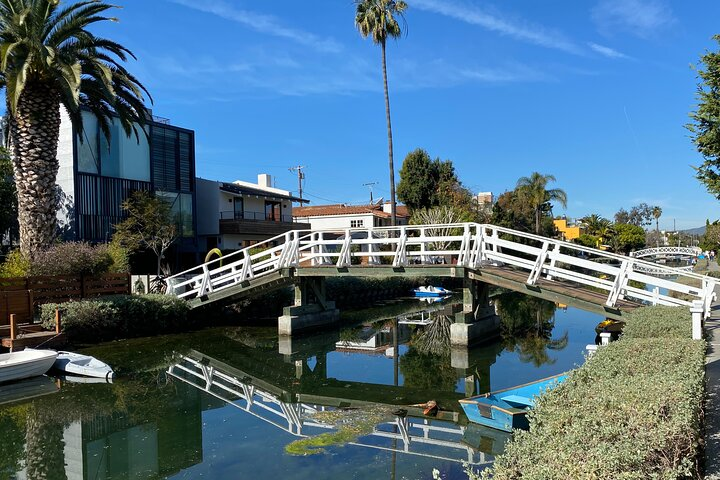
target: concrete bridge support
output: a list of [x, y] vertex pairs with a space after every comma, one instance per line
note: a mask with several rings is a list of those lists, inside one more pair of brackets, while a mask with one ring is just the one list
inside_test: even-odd
[[333, 324], [339, 320], [339, 310], [335, 307], [335, 303], [326, 299], [325, 277], [300, 277], [295, 285], [295, 298], [294, 305], [284, 308], [283, 315], [278, 318], [278, 335], [292, 335], [303, 330], [307, 330]]
[[450, 331], [452, 345], [465, 346], [495, 338], [499, 334], [500, 320], [489, 300], [489, 284], [468, 278], [466, 273], [463, 283], [463, 311], [455, 313], [455, 318]]

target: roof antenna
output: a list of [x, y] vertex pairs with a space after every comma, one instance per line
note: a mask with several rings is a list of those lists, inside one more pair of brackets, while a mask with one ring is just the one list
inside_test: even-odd
[[370, 205], [374, 204], [373, 203], [373, 186], [378, 185], [379, 182], [369, 182], [371, 183], [366, 183], [362, 185], [365, 186], [369, 188], [370, 192]]

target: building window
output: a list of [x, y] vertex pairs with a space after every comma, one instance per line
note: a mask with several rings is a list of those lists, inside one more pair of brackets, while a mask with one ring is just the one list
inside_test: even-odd
[[243, 198], [241, 197], [234, 197], [234, 219], [236, 220], [240, 220], [244, 218], [244, 205]]
[[350, 224], [351, 228], [362, 228], [364, 225], [364, 220], [351, 220]]
[[271, 221], [277, 221], [277, 222], [281, 221], [281, 203], [274, 201], [265, 201], [265, 219]]
[[161, 126], [153, 125], [151, 134], [152, 144], [151, 153], [154, 185], [156, 189], [167, 191], [174, 191], [191, 192], [194, 173], [192, 166], [193, 162], [192, 139], [189, 133]]

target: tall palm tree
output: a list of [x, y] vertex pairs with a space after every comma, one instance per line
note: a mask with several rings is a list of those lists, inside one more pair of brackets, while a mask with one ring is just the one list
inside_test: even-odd
[[392, 133], [388, 84], [387, 78], [386, 55], [386, 42], [388, 38], [399, 38], [403, 32], [397, 18], [403, 18], [403, 13], [407, 8], [406, 2], [402, 0], [356, 0], [356, 9], [355, 24], [363, 38], [371, 37], [374, 43], [381, 45], [382, 59], [382, 66], [388, 137], [388, 144], [390, 179], [391, 217], [392, 226], [396, 225], [396, 200], [395, 189]]
[[6, 92], [14, 175], [17, 187], [21, 252], [31, 255], [49, 244], [56, 234], [56, 178], [58, 170], [57, 149], [61, 119], [60, 106], [64, 106], [77, 132], [82, 132], [81, 108], [86, 108], [96, 116], [102, 133], [109, 139], [111, 123], [115, 117], [129, 137], [133, 132], [138, 137], [138, 127], [144, 123], [147, 113], [143, 100], [148, 90], [121, 65], [129, 57], [136, 58], [128, 49], [111, 40], [93, 35], [87, 28], [95, 23], [115, 20], [104, 13], [115, 6], [96, 0], [85, 0], [61, 6], [59, 0], [0, 0], [0, 72]]
[[543, 175], [537, 172], [533, 172], [530, 177], [521, 177], [517, 183], [517, 188], [519, 195], [533, 207], [535, 214], [535, 233], [539, 235], [541, 231], [541, 221], [543, 208], [548, 202], [553, 201], [560, 203], [563, 207], [567, 207], [567, 194], [561, 189], [547, 189], [548, 183], [556, 181], [556, 178], [552, 175]]
[[654, 206], [652, 209], [652, 214], [655, 219], [656, 223], [656, 246], [659, 247], [659, 219], [662, 214], [662, 208], [658, 206]]

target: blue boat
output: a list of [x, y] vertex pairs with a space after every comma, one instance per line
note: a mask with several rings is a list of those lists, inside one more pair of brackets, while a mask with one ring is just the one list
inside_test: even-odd
[[560, 374], [515, 387], [459, 400], [460, 404], [471, 422], [509, 432], [515, 429], [527, 429], [529, 425], [526, 416], [527, 412], [535, 405], [534, 397], [556, 386], [567, 378], [567, 374]]
[[415, 297], [442, 297], [447, 296], [452, 294], [452, 292], [446, 289], [441, 287], [429, 286], [422, 286], [414, 290]]

